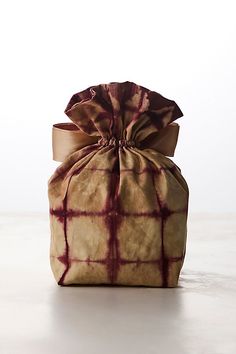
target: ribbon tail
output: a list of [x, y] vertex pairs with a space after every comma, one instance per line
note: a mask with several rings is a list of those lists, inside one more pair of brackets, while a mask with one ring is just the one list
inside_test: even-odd
[[154, 149], [164, 155], [167, 156], [173, 157], [174, 155], [175, 149], [177, 144], [179, 132], [179, 124], [175, 123], [171, 123], [164, 128], [157, 132], [151, 134], [141, 142], [141, 146], [140, 149], [147, 149], [149, 148]]

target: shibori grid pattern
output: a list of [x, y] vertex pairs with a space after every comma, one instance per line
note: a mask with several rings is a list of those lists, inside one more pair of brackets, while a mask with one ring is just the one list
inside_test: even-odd
[[[85, 156], [94, 150], [111, 151], [110, 158], [106, 160], [103, 155], [100, 161], [96, 158], [97, 152], [76, 170], [73, 164], [73, 157], [69, 157], [52, 177], [49, 184], [50, 214], [52, 229], [52, 241], [55, 247], [51, 253], [52, 262], [59, 262], [53, 267], [57, 274], [61, 274], [58, 283], [64, 285], [75, 283], [94, 283], [166, 286], [175, 286], [185, 255], [186, 226], [188, 203], [188, 192], [187, 185], [176, 165], [172, 162], [168, 164], [165, 157], [156, 156], [155, 163], [147, 157], [145, 166], [140, 167], [139, 163], [132, 167], [128, 165], [136, 153], [140, 156], [145, 152], [135, 148], [117, 147], [103, 147], [95, 144], [83, 149]], [[134, 139], [138, 143], [148, 139], [151, 134], [155, 133], [183, 115], [177, 104], [157, 93], [139, 85], [127, 81], [123, 83], [112, 83], [93, 86], [72, 96], [65, 110], [67, 115], [79, 129], [92, 136], [101, 136], [109, 139], [113, 137], [120, 139], [125, 131], [127, 140], [133, 139], [134, 130], [139, 139]], [[93, 196], [96, 202], [101, 196], [101, 205], [95, 210], [91, 210], [94, 205], [95, 201], [80, 202], [81, 180], [75, 177], [81, 178], [85, 172], [90, 180], [86, 182], [89, 188], [103, 177], [100, 184], [104, 189], [101, 195], [94, 189]], [[103, 249], [105, 253], [103, 257], [93, 257], [86, 253], [86, 243], [77, 248], [76, 243], [82, 237], [83, 242], [90, 242], [92, 238], [99, 249], [103, 237], [107, 237]], [[138, 186], [142, 184], [142, 177], [146, 183], [143, 187], [144, 195], [143, 202], [149, 206], [145, 211], [140, 204], [139, 196], [131, 198], [128, 203], [127, 190], [121, 190], [126, 185], [133, 189], [135, 181]], [[144, 258], [140, 253], [146, 240], [150, 237], [149, 232], [152, 222], [156, 233], [151, 236], [158, 242], [159, 251], [153, 256], [154, 247], [147, 247]], [[177, 190], [172, 190], [170, 185], [169, 198], [165, 198], [160, 181], [161, 177], [169, 175], [167, 180], [171, 178]], [[126, 238], [125, 227], [138, 224], [143, 226], [127, 232], [133, 239], [133, 244]], [[61, 191], [61, 186], [66, 185], [65, 179], [70, 171], [72, 175], [64, 195]], [[181, 241], [176, 247], [175, 231], [174, 227], [181, 227], [180, 237]], [[87, 239], [86, 228], [82, 229], [80, 221], [85, 220], [85, 226], [92, 225], [92, 231]], [[96, 241], [96, 227], [102, 223], [103, 235]], [[63, 249], [57, 240], [59, 228], [63, 239]], [[130, 153], [129, 149], [133, 149], [132, 158], [122, 158], [125, 152]], [[70, 278], [72, 268], [77, 270], [78, 278]], [[143, 235], [143, 243], [134, 239], [136, 235]], [[152, 186], [153, 193], [147, 195], [149, 186]], [[73, 254], [76, 250], [83, 257], [77, 257]], [[132, 204], [134, 200], [139, 204], [139, 208]], [[132, 252], [132, 247], [136, 247], [136, 252]], [[178, 252], [170, 252], [176, 248]], [[176, 216], [180, 219], [173, 221]], [[78, 162], [75, 157], [74, 164]], [[129, 246], [131, 253], [127, 252]], [[178, 202], [182, 198], [183, 203]], [[129, 271], [125, 274], [127, 267]], [[143, 268], [147, 269], [146, 274]]]
[[[104, 175], [109, 176], [109, 181], [105, 203], [100, 210], [88, 210], [74, 209], [69, 206], [70, 195], [68, 195], [69, 185], [61, 207], [55, 208], [50, 208], [50, 217], [55, 219], [63, 226], [65, 247], [64, 253], [58, 256], [51, 254], [51, 258], [56, 257], [65, 267], [58, 284], [65, 285], [65, 281], [71, 267], [74, 263], [79, 264], [86, 264], [90, 269], [90, 273], [94, 269], [91, 265], [100, 265], [106, 269], [107, 279], [98, 283], [115, 284], [119, 284], [119, 274], [123, 267], [127, 265], [133, 265], [134, 276], [140, 266], [154, 266], [148, 270], [153, 273], [155, 279], [155, 269], [161, 276], [161, 280], [156, 282], [153, 286], [168, 287], [175, 283], [172, 278], [169, 282], [169, 273], [170, 267], [175, 263], [177, 267], [174, 276], [177, 279], [185, 257], [185, 242], [183, 234], [183, 245], [180, 256], [172, 257], [166, 254], [164, 245], [166, 233], [165, 232], [165, 226], [171, 216], [175, 214], [179, 214], [183, 216], [183, 225], [187, 217], [188, 207], [187, 199], [185, 205], [173, 211], [168, 204], [163, 200], [155, 187], [156, 209], [141, 212], [135, 209], [135, 205], [132, 206], [133, 210], [126, 210], [122, 204], [122, 199], [119, 193], [119, 189], [122, 184], [122, 176], [127, 175], [139, 178], [143, 175], [149, 176], [154, 186], [159, 183], [158, 178], [164, 173], [181, 174], [178, 168], [174, 163], [167, 167], [157, 167], [149, 161], [146, 167], [139, 170], [132, 168], [121, 168], [119, 154], [122, 154], [123, 148], [118, 148], [110, 147], [113, 151], [114, 160], [109, 165], [113, 168], [105, 168], [94, 165], [93, 159], [84, 167], [73, 171], [71, 178], [86, 170], [91, 174], [96, 174], [98, 177]], [[160, 227], [160, 254], [155, 257], [142, 259], [138, 257], [134, 259], [124, 256], [120, 248], [119, 231], [123, 222], [129, 223], [129, 218], [136, 219], [141, 219], [147, 226], [149, 221], [153, 219], [157, 221], [157, 231]], [[68, 239], [68, 230], [71, 220], [84, 217], [93, 220], [97, 218], [102, 219], [108, 234], [105, 258], [94, 259], [89, 255], [85, 258], [80, 258], [71, 256], [71, 250], [74, 246], [72, 241], [70, 246]], [[143, 285], [153, 285], [151, 280], [145, 283], [145, 279]], [[80, 230], [76, 230], [78, 237], [83, 237]], [[140, 280], [136, 285], [142, 285], [142, 281]], [[93, 237], [96, 238], [95, 227]], [[156, 237], [159, 238], [158, 231]]]

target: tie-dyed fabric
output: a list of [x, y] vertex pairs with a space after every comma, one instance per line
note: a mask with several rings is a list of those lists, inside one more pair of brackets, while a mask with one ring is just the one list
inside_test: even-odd
[[83, 91], [73, 95], [66, 107], [65, 113], [80, 130], [91, 136], [98, 136], [99, 140], [72, 153], [60, 164], [48, 181], [48, 195], [50, 207], [50, 226], [51, 230], [50, 259], [51, 269], [58, 285], [83, 284], [95, 284], [167, 287], [177, 287], [180, 272], [184, 261], [186, 248], [188, 204], [189, 193], [188, 186], [178, 166], [170, 159], [148, 145], [156, 134], [183, 114], [177, 104], [157, 93], [139, 85], [127, 81], [122, 83], [114, 82], [92, 86]]

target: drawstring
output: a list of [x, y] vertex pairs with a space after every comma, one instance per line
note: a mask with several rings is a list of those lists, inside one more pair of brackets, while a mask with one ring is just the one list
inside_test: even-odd
[[119, 140], [114, 137], [113, 137], [109, 139], [104, 138], [100, 138], [98, 141], [98, 144], [103, 146], [114, 145], [112, 146], [127, 147], [135, 147], [135, 145], [136, 145], [134, 140], [130, 140], [122, 139]]

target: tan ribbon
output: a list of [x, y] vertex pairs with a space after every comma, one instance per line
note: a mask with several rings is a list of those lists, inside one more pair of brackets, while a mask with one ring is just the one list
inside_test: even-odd
[[[53, 125], [52, 132], [52, 140], [53, 160], [63, 162], [67, 156], [80, 149], [88, 145], [97, 143], [101, 136], [91, 136], [78, 129], [78, 127], [73, 123], [58, 123]], [[174, 153], [178, 138], [179, 130], [179, 125], [176, 123], [172, 123], [163, 128], [158, 132], [152, 134], [141, 143], [140, 149], [147, 148], [155, 149], [162, 154], [168, 156], [174, 156]]]

